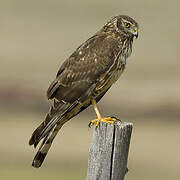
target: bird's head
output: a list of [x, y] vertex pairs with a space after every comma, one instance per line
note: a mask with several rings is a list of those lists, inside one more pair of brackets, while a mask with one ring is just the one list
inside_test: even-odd
[[124, 15], [114, 16], [110, 21], [109, 20], [105, 26], [108, 30], [108, 26], [112, 31], [112, 29], [116, 31], [118, 33], [122, 33], [126, 36], [134, 37], [138, 38], [138, 24], [135, 20], [128, 16]]

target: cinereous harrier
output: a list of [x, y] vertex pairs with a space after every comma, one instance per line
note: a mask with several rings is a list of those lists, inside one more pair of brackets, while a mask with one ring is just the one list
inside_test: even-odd
[[29, 145], [34, 145], [35, 148], [42, 138], [43, 141], [33, 161], [32, 165], [37, 168], [41, 166], [51, 145], [53, 140], [64, 123], [65, 123], [92, 104], [97, 115], [97, 119], [92, 121], [90, 125], [91, 127], [95, 122], [97, 127], [101, 121], [105, 123], [113, 123], [115, 119], [110, 117], [102, 118], [99, 112], [96, 104], [104, 95], [107, 92], [114, 82], [116, 82], [124, 70], [126, 65], [126, 61], [132, 51], [132, 45], [134, 37], [138, 38], [138, 25], [136, 21], [129, 17], [124, 15], [120, 15], [112, 18], [93, 36], [77, 48], [73, 54], [63, 63], [59, 70], [55, 79], [51, 84], [47, 92], [47, 98], [52, 101], [52, 104], [50, 110], [45, 119], [33, 133], [29, 141]]

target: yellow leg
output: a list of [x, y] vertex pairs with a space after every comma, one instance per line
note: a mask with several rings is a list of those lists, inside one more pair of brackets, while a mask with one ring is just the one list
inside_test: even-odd
[[97, 119], [93, 120], [90, 122], [89, 127], [92, 127], [95, 123], [96, 121], [96, 126], [97, 126], [101, 123], [99, 122], [108, 123], [114, 124], [114, 121], [118, 120], [115, 118], [108, 117], [102, 118], [102, 117], [97, 107], [96, 101], [93, 99], [92, 102], [92, 104], [96, 113], [97, 117]]

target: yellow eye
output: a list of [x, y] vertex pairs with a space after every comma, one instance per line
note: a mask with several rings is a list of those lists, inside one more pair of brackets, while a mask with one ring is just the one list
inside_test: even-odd
[[126, 22], [125, 25], [126, 28], [128, 28], [132, 25], [131, 24]]

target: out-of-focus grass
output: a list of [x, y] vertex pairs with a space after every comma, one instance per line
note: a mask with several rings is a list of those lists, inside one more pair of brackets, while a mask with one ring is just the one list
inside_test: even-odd
[[[2, 118], [5, 120], [1, 122], [0, 130], [1, 134], [1, 145], [0, 152], [1, 156], [0, 167], [0, 176], [3, 180], [16, 179], [47, 179], [51, 178], [66, 179], [85, 179], [86, 174], [89, 146], [93, 129], [88, 130], [87, 126], [90, 118], [85, 117], [81, 115], [73, 119], [64, 126], [56, 138], [52, 147], [42, 167], [38, 169], [31, 168], [31, 162], [35, 154], [36, 150], [33, 150], [33, 147], [28, 146], [28, 140], [34, 128], [39, 124], [40, 116], [35, 114], [16, 114], [16, 116], [10, 115], [8, 117], [2, 113]], [[128, 180], [141, 180], [145, 179], [150, 180], [155, 179], [162, 180], [176, 179], [180, 177], [179, 166], [180, 159], [179, 152], [180, 146], [179, 141], [180, 133], [179, 129], [180, 123], [176, 121], [172, 122], [164, 121], [160, 121], [157, 119], [151, 119], [145, 118], [141, 120], [132, 119], [134, 126], [130, 149], [128, 166], [129, 170], [127, 177]], [[34, 119], [37, 119], [37, 123], [35, 123]]]
[[0, 172], [0, 178], [4, 180], [8, 180], [12, 179], [16, 180], [17, 179], [21, 180], [22, 179], [30, 180], [35, 179], [45, 179], [43, 180], [56, 179], [68, 180], [72, 179], [76, 180], [85, 179], [85, 169], [82, 168], [84, 167], [79, 167], [78, 169], [74, 168], [59, 169], [54, 170], [48, 169], [43, 169], [39, 170], [35, 169], [28, 168], [30, 169], [24, 168], [26, 169], [20, 168], [12, 168], [1, 169]]

